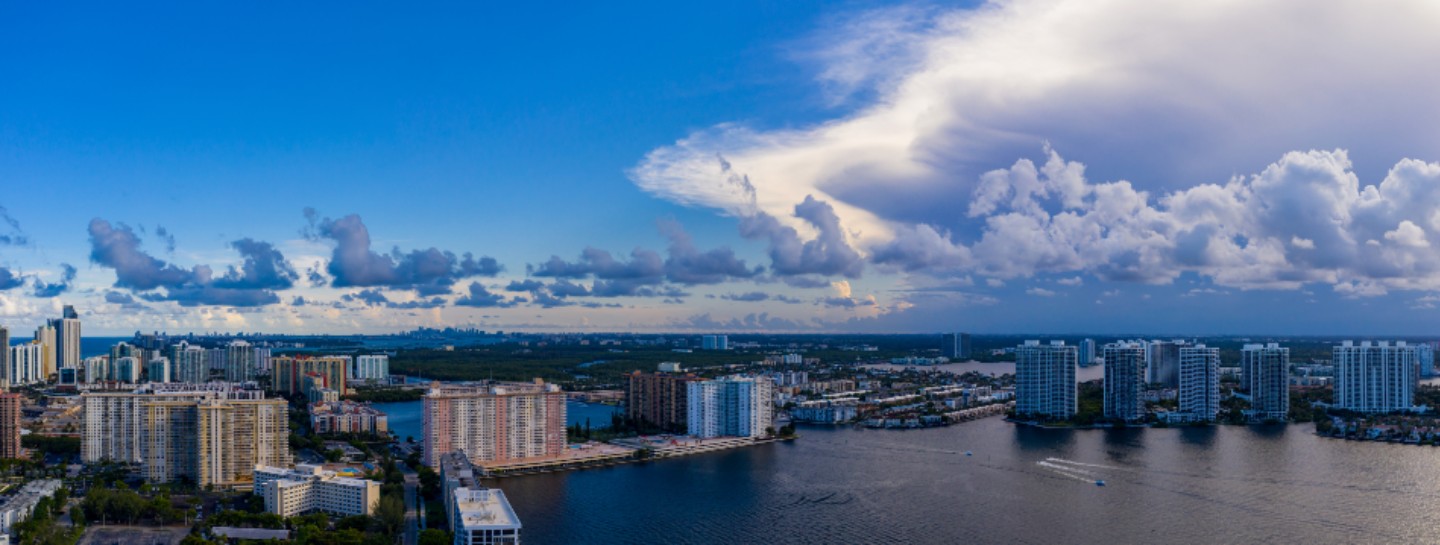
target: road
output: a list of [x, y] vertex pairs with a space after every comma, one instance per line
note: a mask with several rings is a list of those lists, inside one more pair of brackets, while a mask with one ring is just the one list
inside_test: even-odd
[[403, 545], [418, 545], [418, 537], [420, 530], [418, 480], [418, 473], [403, 462], [398, 465], [404, 477], [404, 489], [406, 509], [406, 518]]

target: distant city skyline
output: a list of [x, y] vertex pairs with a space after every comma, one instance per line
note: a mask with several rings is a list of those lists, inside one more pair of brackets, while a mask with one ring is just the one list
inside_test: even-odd
[[1440, 157], [1434, 93], [1440, 74], [1412, 68], [1440, 64], [1437, 14], [1430, 3], [1237, 4], [999, 0], [955, 5], [870, 1], [568, 7], [458, 5], [446, 10], [253, 6], [248, 8], [18, 5], [0, 23], [0, 184], [0, 320], [18, 340], [74, 305], [88, 336], [128, 335], [136, 330], [379, 333], [448, 326], [513, 331], [970, 333], [1415, 336], [1432, 334], [1440, 300]]

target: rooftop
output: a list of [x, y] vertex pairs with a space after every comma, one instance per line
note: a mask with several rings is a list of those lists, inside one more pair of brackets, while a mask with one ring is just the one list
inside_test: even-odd
[[521, 524], [502, 491], [498, 489], [481, 489], [462, 488], [455, 490], [456, 508], [459, 512], [460, 518], [457, 528], [468, 530], [487, 529], [521, 528]]

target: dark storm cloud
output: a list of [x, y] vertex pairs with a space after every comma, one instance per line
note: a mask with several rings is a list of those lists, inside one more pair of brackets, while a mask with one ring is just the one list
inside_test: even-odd
[[141, 242], [133, 229], [123, 224], [113, 224], [96, 217], [90, 222], [89, 231], [91, 247], [90, 260], [94, 263], [114, 270], [116, 275], [115, 287], [129, 289], [143, 300], [155, 302], [172, 301], [184, 306], [210, 305], [236, 307], [255, 307], [274, 304], [280, 301], [274, 290], [286, 289], [292, 286], [297, 275], [280, 252], [268, 243], [245, 238], [230, 244], [242, 257], [241, 266], [228, 268], [226, 273], [217, 279], [209, 266], [199, 265], [187, 270], [150, 255], [140, 248]]
[[381, 287], [412, 290], [421, 295], [432, 295], [449, 293], [451, 287], [459, 280], [476, 276], [493, 277], [503, 270], [502, 266], [491, 257], [476, 257], [469, 253], [458, 256], [454, 253], [433, 248], [403, 252], [397, 247], [388, 255], [375, 252], [371, 247], [371, 238], [367, 228], [359, 216], [353, 214], [337, 219], [326, 219], [316, 223], [316, 215], [313, 209], [306, 209], [306, 216], [312, 226], [301, 232], [312, 238], [330, 239], [336, 245], [327, 268], [333, 287]]
[[742, 219], [740, 223], [740, 234], [747, 239], [767, 239], [769, 243], [768, 255], [771, 259], [771, 271], [778, 276], [788, 276], [810, 274], [858, 278], [863, 268], [863, 260], [859, 253], [846, 242], [844, 232], [837, 215], [828, 203], [807, 196], [804, 201], [795, 207], [795, 216], [806, 221], [816, 228], [818, 235], [814, 240], [802, 242], [798, 233], [794, 228], [783, 225], [774, 217], [762, 212]]
[[0, 267], [0, 291], [12, 289], [18, 287], [23, 286], [24, 282], [23, 278], [16, 274], [10, 269], [4, 267]]
[[243, 256], [243, 262], [239, 268], [231, 267], [223, 277], [214, 281], [214, 286], [220, 288], [244, 290], [265, 289], [280, 290], [292, 288], [298, 275], [282, 254], [269, 243], [246, 238], [232, 242], [231, 246]]
[[72, 266], [68, 264], [61, 264], [62, 270], [62, 276], [60, 282], [50, 283], [45, 282], [37, 278], [33, 280], [33, 296], [40, 298], [52, 298], [57, 296], [70, 290], [77, 273], [76, 269]]
[[515, 305], [517, 301], [511, 300], [507, 300], [503, 295], [492, 293], [484, 286], [478, 282], [471, 282], [468, 288], [468, 294], [459, 298], [455, 301], [455, 305], [460, 306], [480, 308], [489, 308], [494, 307], [507, 308]]
[[658, 223], [659, 229], [670, 241], [667, 258], [664, 264], [664, 269], [667, 279], [673, 282], [688, 285], [720, 283], [732, 279], [746, 279], [754, 277], [762, 272], [761, 267], [749, 268], [743, 260], [736, 258], [734, 252], [728, 246], [702, 252], [695, 245], [691, 237], [677, 221], [666, 219]]
[[104, 296], [105, 302], [120, 305], [123, 309], [130, 310], [148, 310], [149, 308], [141, 303], [128, 293], [116, 291], [107, 291]]
[[506, 291], [517, 292], [531, 292], [540, 289], [545, 285], [542, 282], [534, 280], [527, 279], [523, 281], [511, 281], [505, 288]]

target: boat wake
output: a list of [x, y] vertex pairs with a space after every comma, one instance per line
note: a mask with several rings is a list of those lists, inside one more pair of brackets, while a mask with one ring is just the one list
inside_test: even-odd
[[1114, 470], [1125, 470], [1125, 468], [1098, 464], [1094, 464], [1081, 462], [1059, 458], [1051, 457], [1046, 459], [1047, 462], [1057, 463], [1072, 466], [1087, 467], [1092, 468]]

